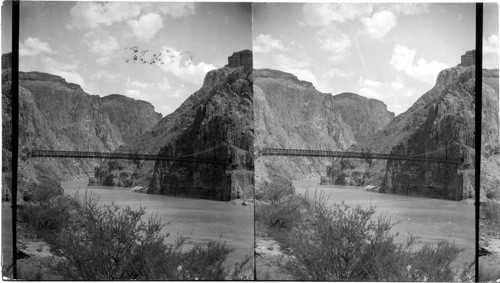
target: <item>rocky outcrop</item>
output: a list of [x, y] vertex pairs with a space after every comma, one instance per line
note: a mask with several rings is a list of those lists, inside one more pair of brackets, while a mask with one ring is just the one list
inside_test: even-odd
[[252, 51], [250, 50], [242, 50], [244, 51], [235, 52], [230, 56], [228, 58], [228, 64], [225, 66], [228, 67], [234, 68], [241, 67], [252, 68], [253, 66], [253, 60]]
[[[214, 87], [222, 83], [225, 79], [234, 69], [228, 68], [223, 68], [211, 71], [206, 74], [202, 87], [190, 96], [172, 113], [164, 117], [150, 130], [146, 132], [130, 143], [119, 147], [116, 151], [123, 152], [132, 152], [148, 154], [157, 154], [161, 148], [171, 143], [176, 140], [185, 132], [195, 120], [197, 107], [207, 98]], [[151, 184], [155, 163], [154, 161], [135, 161], [119, 160], [116, 165], [112, 164], [102, 164], [95, 170], [99, 173], [95, 176], [98, 180], [97, 184], [104, 184], [103, 181], [108, 180], [107, 185], [120, 186], [140, 186], [147, 187]], [[119, 176], [128, 176], [125, 180]], [[127, 179], [130, 174], [131, 179]]]
[[471, 51], [467, 51], [464, 55], [461, 56], [461, 61], [460, 66], [470, 66], [475, 65], [475, 58], [476, 60], [475, 50], [469, 50]]
[[[253, 192], [253, 101], [251, 68], [241, 67], [226, 67], [211, 71], [206, 74], [202, 87], [183, 102], [179, 108], [159, 121], [157, 125], [129, 144], [120, 147], [116, 151], [148, 153], [149, 154], [167, 153], [181, 156], [207, 150], [206, 154], [198, 156], [213, 159], [215, 154], [216, 158], [230, 162], [228, 167], [209, 164], [184, 164], [172, 162], [132, 161], [119, 161], [113, 164], [102, 164], [95, 172], [96, 183], [121, 186], [137, 186], [148, 187], [148, 193], [185, 196], [223, 200], [233, 199]], [[215, 146], [216, 150], [209, 150]]]
[[176, 156], [193, 156], [227, 162], [227, 165], [218, 165], [203, 163], [187, 163], [162, 161], [156, 162], [153, 177], [147, 192], [151, 193], [213, 199], [225, 201], [241, 197], [245, 194], [253, 194], [253, 109], [252, 70], [247, 68], [238, 68], [228, 73], [224, 70], [214, 70], [215, 76], [223, 78], [219, 83], [213, 86], [205, 99], [195, 106], [195, 118], [186, 130], [175, 140], [160, 149], [160, 154], [166, 154]]
[[152, 128], [161, 120], [162, 116], [160, 113], [156, 113], [153, 106], [148, 102], [137, 100], [118, 94], [112, 94], [101, 98], [102, 108], [103, 112], [107, 114], [110, 122], [116, 127], [117, 127], [121, 136], [119, 139], [123, 144], [128, 144], [134, 141], [134, 139], [148, 131]]
[[[353, 145], [369, 139], [392, 120], [394, 114], [388, 111], [385, 104], [379, 100], [370, 99], [351, 93], [344, 93], [337, 95], [318, 92], [311, 83], [297, 79], [294, 75], [276, 70], [263, 69], [254, 71], [254, 89], [256, 138], [255, 142], [257, 155], [262, 148], [267, 147], [306, 149], [343, 150]], [[326, 159], [293, 157], [260, 157], [256, 162], [256, 177], [265, 179], [269, 170], [295, 178], [310, 177], [317, 177], [324, 172], [325, 168], [331, 161]]]
[[[20, 73], [19, 108], [19, 150], [20, 154], [19, 173], [19, 183], [21, 187], [29, 187], [33, 184], [39, 183], [41, 179], [62, 180], [88, 176], [94, 172], [94, 167], [99, 164], [94, 160], [45, 158], [41, 159], [31, 158], [27, 159], [27, 153], [34, 149], [65, 150], [98, 151], [111, 152], [126, 142], [126, 137], [131, 137], [131, 133], [141, 127], [150, 128], [159, 120], [158, 115], [150, 105], [127, 98], [120, 98], [121, 101], [126, 101], [126, 105], [121, 104], [111, 105], [112, 101], [85, 93], [79, 85], [66, 82], [63, 78], [49, 74], [37, 72]], [[3, 80], [2, 89], [2, 120], [4, 160], [8, 160], [8, 154], [11, 150], [11, 99], [10, 95], [11, 81], [11, 69], [5, 69], [2, 73]], [[127, 129], [117, 122], [119, 117], [130, 124]], [[142, 114], [148, 118], [141, 118]], [[127, 107], [120, 110], [121, 106]]]
[[[463, 159], [464, 163], [459, 166], [454, 166], [441, 164], [400, 161], [366, 160], [344, 160], [329, 167], [329, 176], [336, 184], [351, 185], [381, 185], [380, 192], [431, 197], [456, 200], [460, 200], [474, 195], [473, 179], [474, 157], [474, 87], [475, 79], [474, 68], [459, 66], [441, 71], [435, 86], [421, 97], [417, 101], [410, 109], [396, 117], [388, 126], [374, 136], [373, 140], [351, 147], [353, 151], [365, 150], [375, 152], [409, 155], [423, 155], [427, 153], [433, 157], [444, 158]], [[486, 78], [483, 82], [483, 125], [489, 134], [484, 136], [482, 145], [485, 153], [497, 151], [498, 145], [498, 77], [498, 71], [485, 70], [482, 75]]]

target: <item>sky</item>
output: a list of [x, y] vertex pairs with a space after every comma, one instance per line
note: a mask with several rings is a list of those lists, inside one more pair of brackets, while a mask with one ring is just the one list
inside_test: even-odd
[[[253, 37], [254, 67], [277, 69], [292, 73], [300, 79], [312, 82], [319, 91], [334, 94], [345, 92], [351, 92], [383, 101], [387, 105], [389, 110], [399, 114], [406, 110], [423, 94], [434, 86], [438, 73], [442, 70], [460, 64], [460, 55], [475, 48], [475, 4], [348, 4], [258, 3], [253, 5]], [[484, 42], [485, 48], [484, 63], [486, 68], [498, 68], [498, 8], [495, 3], [485, 7]]]
[[[154, 3], [124, 2], [61, 2], [25, 1], [21, 3], [20, 20], [20, 71], [40, 71], [58, 75], [70, 82], [79, 84], [89, 94], [104, 96], [116, 93], [152, 103], [157, 111], [165, 115], [174, 111], [184, 100], [201, 87], [206, 73], [210, 70], [223, 67], [227, 63], [227, 59], [233, 52], [251, 48], [251, 3]], [[145, 64], [126, 62], [125, 58], [130, 59], [134, 54], [125, 47], [134, 47], [157, 54], [162, 53], [165, 64]]]
[[[237, 50], [250, 49], [254, 51], [254, 68], [270, 68], [292, 73], [300, 79], [312, 82], [319, 91], [334, 94], [352, 92], [383, 101], [390, 111], [400, 114], [411, 106], [420, 96], [433, 87], [439, 71], [458, 65], [461, 55], [475, 47], [475, 4], [394, 4], [225, 3], [59, 2], [22, 2], [20, 25], [20, 70], [25, 71], [41, 71], [61, 76], [70, 82], [79, 84], [88, 93], [102, 96], [117, 93], [152, 103], [157, 111], [165, 115], [174, 111], [184, 100], [201, 87], [205, 74], [210, 70], [227, 65], [227, 57]], [[498, 5], [484, 4], [484, 68], [498, 68]], [[173, 57], [164, 57], [166, 64], [145, 64], [126, 62], [133, 54], [126, 48], [132, 46], [165, 56], [168, 49]], [[10, 43], [4, 38], [10, 36], [6, 28], [11, 17], [2, 9], [2, 53], [10, 51]]]

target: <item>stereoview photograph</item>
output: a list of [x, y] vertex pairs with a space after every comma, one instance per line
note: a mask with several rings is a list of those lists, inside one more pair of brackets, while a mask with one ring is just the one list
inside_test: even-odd
[[[476, 47], [478, 6], [474, 3], [330, 3], [76, 2], [20, 1], [18, 15], [13, 2], [2, 2], [2, 275], [5, 280], [202, 280], [389, 281], [474, 282], [479, 271], [479, 282], [500, 280], [500, 161], [498, 73], [498, 4], [483, 4], [482, 48]], [[476, 125], [476, 103], [482, 104], [480, 127]], [[481, 186], [476, 186], [476, 169], [481, 168]], [[477, 59], [482, 58], [482, 74], [476, 74]], [[11, 40], [19, 32], [19, 49]], [[478, 101], [477, 89], [482, 88], [482, 101]], [[12, 23], [19, 16], [19, 28]]]
[[[474, 198], [477, 191], [474, 184], [475, 145], [475, 14], [476, 4], [297, 4], [255, 3], [253, 8], [254, 95], [255, 107], [255, 180], [256, 278], [262, 280], [375, 281], [474, 281], [476, 243]], [[483, 117], [483, 156], [490, 171], [482, 196], [490, 195], [484, 214], [498, 222], [500, 212], [498, 200], [499, 184], [498, 149], [498, 6], [491, 4], [484, 9], [492, 19], [484, 24]], [[497, 253], [483, 280], [499, 279], [498, 243], [493, 241]], [[497, 241], [499, 225], [491, 224], [491, 231], [496, 230]]]
[[[251, 15], [251, 3], [151, 3], [89, 2], [36, 2], [20, 2], [19, 75], [19, 172], [17, 188], [17, 279], [33, 280], [246, 280], [254, 278], [253, 139], [253, 121]], [[10, 132], [10, 54], [6, 51], [2, 57], [4, 160], [9, 158]], [[12, 251], [6, 244], [3, 257], [3, 276], [12, 276]], [[8, 201], [13, 197], [5, 187], [2, 200]], [[3, 206], [4, 218], [10, 213], [10, 206]], [[4, 162], [4, 176], [8, 174], [8, 162]], [[4, 230], [10, 230], [9, 222], [4, 222]], [[9, 6], [4, 3], [5, 15]]]

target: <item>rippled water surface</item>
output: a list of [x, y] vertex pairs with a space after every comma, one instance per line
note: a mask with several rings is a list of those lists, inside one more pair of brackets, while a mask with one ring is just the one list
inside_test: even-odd
[[359, 205], [366, 209], [371, 205], [376, 206], [377, 215], [385, 214], [394, 221], [400, 221], [392, 230], [400, 233], [398, 240], [403, 241], [410, 232], [419, 237], [425, 243], [435, 243], [440, 240], [451, 240], [464, 250], [459, 256], [457, 263], [474, 260], [475, 238], [475, 227], [474, 206], [462, 202], [387, 194], [366, 191], [362, 188], [356, 187], [328, 185], [318, 185], [318, 180], [293, 181], [297, 193], [303, 194], [307, 191], [310, 195], [316, 191], [323, 192], [329, 204], [338, 203], [344, 200], [347, 205]]
[[100, 204], [115, 202], [119, 206], [129, 206], [133, 208], [146, 207], [147, 215], [157, 214], [164, 223], [170, 222], [162, 232], [171, 234], [168, 240], [173, 242], [178, 234], [189, 236], [194, 243], [199, 243], [211, 240], [218, 240], [225, 241], [229, 247], [235, 250], [228, 258], [227, 263], [231, 264], [242, 260], [248, 254], [253, 251], [254, 236], [253, 207], [237, 205], [227, 202], [155, 195], [132, 192], [126, 188], [114, 187], [93, 186], [87, 187], [86, 182], [62, 182], [65, 194], [73, 196], [78, 189], [78, 196], [82, 198], [86, 190], [98, 196]]

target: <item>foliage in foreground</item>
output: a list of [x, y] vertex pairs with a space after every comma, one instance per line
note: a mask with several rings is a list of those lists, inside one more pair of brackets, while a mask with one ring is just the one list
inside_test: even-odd
[[[36, 204], [36, 210], [28, 210], [24, 213], [39, 213], [38, 221], [27, 221], [38, 232], [43, 231], [42, 237], [49, 235], [53, 238], [50, 242], [52, 251], [62, 258], [57, 267], [57, 273], [70, 280], [206, 280], [249, 279], [248, 268], [250, 257], [231, 268], [224, 265], [225, 260], [232, 250], [219, 241], [212, 241], [205, 244], [191, 244], [188, 238], [180, 236], [174, 245], [165, 242], [167, 236], [160, 233], [165, 226], [158, 217], [150, 217], [144, 222], [145, 208], [134, 210], [129, 207], [121, 208], [114, 204], [99, 206], [96, 199], [86, 197], [84, 201], [73, 206], [73, 213], [63, 214], [67, 218], [58, 225], [44, 225], [42, 230], [38, 228], [39, 223], [47, 223], [45, 216], [50, 220], [55, 216], [53, 207]], [[62, 202], [70, 202], [69, 198], [55, 197]], [[62, 204], [63, 207], [69, 207], [68, 203]], [[46, 203], [52, 203], [53, 199]]]
[[358, 206], [353, 208], [342, 203], [329, 207], [323, 197], [306, 198], [302, 219], [294, 227], [283, 233], [278, 233], [274, 236], [279, 243], [288, 259], [284, 266], [288, 273], [298, 280], [357, 281], [452, 281], [461, 276], [458, 280], [467, 280], [471, 275], [470, 271], [460, 273], [452, 267], [452, 263], [461, 251], [454, 243], [443, 241], [434, 246], [426, 245], [416, 251], [415, 246], [420, 243], [413, 237], [409, 237], [406, 243], [398, 243], [394, 240], [397, 234], [391, 234], [390, 230], [395, 225], [383, 216], [373, 221], [374, 208], [364, 209]]
[[480, 205], [482, 217], [488, 222], [489, 222], [493, 225], [499, 225], [500, 227], [500, 202], [499, 202], [492, 200], [488, 200], [486, 201], [481, 203]]

